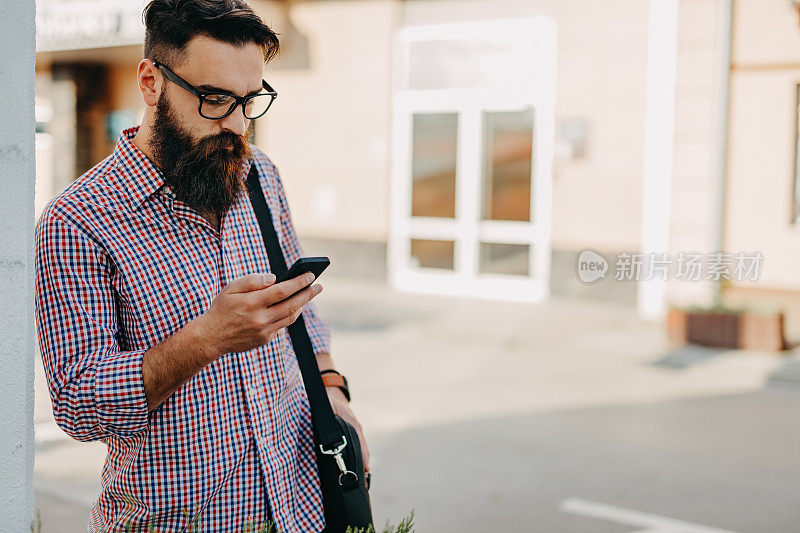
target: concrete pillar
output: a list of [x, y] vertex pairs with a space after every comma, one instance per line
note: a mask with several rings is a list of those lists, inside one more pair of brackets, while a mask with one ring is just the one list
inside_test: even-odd
[[[670, 214], [671, 178], [672, 173], [677, 45], [678, 0], [650, 0], [649, 10], [646, 101], [645, 148], [641, 250], [647, 261], [659, 254], [668, 252]], [[648, 279], [638, 281], [637, 304], [638, 311], [644, 318], [661, 319], [665, 310], [665, 294], [666, 280], [655, 277]]]
[[34, 461], [33, 398], [35, 325], [34, 320], [34, 256], [33, 252], [35, 159], [34, 81], [35, 77], [35, 1], [30, 0], [17, 2], [0, 2], [0, 86], [3, 102], [0, 124], [0, 185], [2, 189], [2, 203], [0, 229], [0, 419], [2, 426], [0, 433], [0, 514], [3, 532], [31, 532], [34, 503], [32, 479]]

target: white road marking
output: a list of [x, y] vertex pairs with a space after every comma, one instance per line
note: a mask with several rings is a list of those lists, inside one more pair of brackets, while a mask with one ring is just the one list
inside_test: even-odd
[[561, 502], [559, 509], [564, 512], [569, 512], [637, 527], [646, 527], [634, 533], [736, 533], [732, 531], [674, 519], [655, 514], [628, 509], [577, 498], [569, 498]]

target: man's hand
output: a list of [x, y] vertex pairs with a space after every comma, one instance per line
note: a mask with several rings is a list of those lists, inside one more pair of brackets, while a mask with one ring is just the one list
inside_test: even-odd
[[230, 352], [243, 352], [266, 344], [274, 338], [280, 329], [294, 323], [302, 312], [305, 305], [323, 289], [319, 284], [311, 285], [315, 276], [309, 272], [308, 277], [303, 275], [275, 284], [275, 275], [269, 274], [266, 278], [260, 274], [251, 274], [231, 281], [217, 294], [208, 310], [201, 316], [196, 319], [205, 338], [214, 358]]
[[351, 409], [349, 403], [341, 389], [337, 387], [326, 387], [326, 391], [328, 395], [333, 412], [341, 417], [355, 428], [359, 437], [363, 461], [366, 473], [370, 471], [370, 466], [369, 462], [370, 454], [364, 437], [362, 428]]
[[160, 343], [144, 352], [142, 374], [149, 412], [159, 405], [186, 381], [209, 363], [226, 353], [246, 351], [265, 344], [272, 340], [280, 329], [294, 322], [302, 312], [303, 306], [321, 291], [322, 287], [301, 276], [279, 283], [275, 283], [275, 276], [270, 274], [266, 279], [260, 274], [251, 274], [231, 281], [219, 292], [206, 312]]

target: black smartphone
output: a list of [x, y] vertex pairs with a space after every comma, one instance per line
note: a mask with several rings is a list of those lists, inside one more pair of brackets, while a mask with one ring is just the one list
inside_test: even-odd
[[285, 274], [277, 279], [275, 283], [279, 283], [291, 279], [308, 272], [314, 273], [316, 282], [320, 275], [330, 264], [330, 259], [327, 257], [305, 257], [299, 259], [289, 268]]

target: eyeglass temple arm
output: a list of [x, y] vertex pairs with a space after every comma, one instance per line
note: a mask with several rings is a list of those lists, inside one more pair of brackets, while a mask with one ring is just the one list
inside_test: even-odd
[[262, 84], [263, 88], [272, 93], [273, 97], [277, 97], [277, 93], [274, 89], [266, 80], [262, 79]]
[[162, 69], [160, 69], [164, 75], [166, 77], [171, 81], [176, 84], [182, 87], [196, 96], [200, 97], [202, 93], [192, 86], [187, 82], [174, 73], [164, 65], [154, 60], [151, 60], [156, 68], [165, 67]]
[[[162, 72], [172, 81], [178, 84], [193, 93], [199, 97], [202, 93], [194, 88], [192, 87], [181, 78], [176, 75], [173, 76], [171, 72], [164, 65], [155, 60], [151, 60], [153, 64], [156, 68], [163, 66], [166, 68]], [[273, 99], [277, 97], [277, 93], [271, 85], [267, 81], [262, 78], [262, 87], [271, 93], [272, 93]]]

